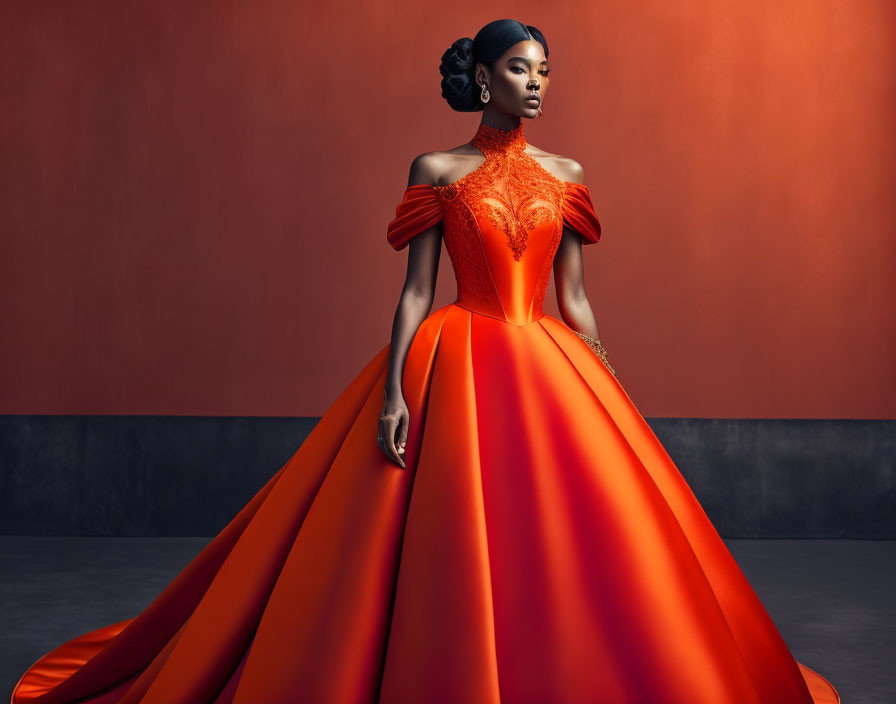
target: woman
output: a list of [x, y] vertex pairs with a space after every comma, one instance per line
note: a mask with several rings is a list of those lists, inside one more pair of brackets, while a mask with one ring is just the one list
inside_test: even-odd
[[[83, 635], [47, 654], [24, 675], [13, 695], [13, 704], [75, 702], [212, 703], [609, 703], [804, 704], [840, 701], [832, 685], [796, 661], [687, 485], [611, 371], [583, 287], [581, 245], [599, 242], [600, 228], [579, 164], [528, 145], [521, 120], [542, 112], [549, 81], [547, 42], [537, 28], [502, 19], [455, 43], [442, 58], [443, 93], [454, 110], [484, 112], [470, 144], [418, 157], [386, 238], [396, 250], [409, 246], [408, 272], [391, 339], [333, 403], [294, 456], [152, 604], [136, 618]], [[442, 239], [456, 271], [458, 300], [430, 313]], [[542, 305], [552, 267], [563, 321], [544, 314]]]

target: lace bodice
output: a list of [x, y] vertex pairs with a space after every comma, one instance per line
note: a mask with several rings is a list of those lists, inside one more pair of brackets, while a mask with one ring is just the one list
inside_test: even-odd
[[476, 312], [521, 326], [540, 318], [554, 257], [565, 225], [581, 234], [586, 245], [600, 240], [600, 225], [586, 186], [558, 179], [527, 154], [523, 123], [513, 130], [505, 131], [481, 123], [471, 143], [485, 156], [482, 164], [455, 182], [441, 186], [415, 185], [407, 188], [387, 229], [387, 240], [396, 251], [404, 248], [413, 236], [442, 221], [444, 240], [457, 280], [457, 304]]

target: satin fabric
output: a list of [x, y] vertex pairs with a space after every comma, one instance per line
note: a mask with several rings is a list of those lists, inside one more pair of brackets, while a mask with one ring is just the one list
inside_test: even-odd
[[[600, 229], [586, 190], [553, 182], [525, 157], [522, 127], [508, 133], [480, 128], [473, 142], [486, 155], [482, 166], [459, 184], [408, 189], [386, 236], [397, 250], [422, 230], [442, 222], [457, 277], [478, 276], [483, 263], [493, 277], [465, 283], [466, 296], [427, 315], [413, 339], [401, 379], [410, 417], [404, 470], [386, 458], [375, 443], [391, 346], [381, 348], [336, 399], [296, 453], [152, 604], [134, 619], [86, 633], [47, 654], [26, 672], [13, 693], [12, 704], [65, 702], [171, 704], [367, 704], [586, 704], [837, 704], [838, 693], [824, 678], [796, 661], [687, 484], [616, 378], [567, 324], [541, 311], [541, 280], [565, 226], [596, 242]], [[529, 225], [523, 229], [507, 227], [508, 211]]]
[[[391, 222], [387, 232], [387, 241], [397, 250], [404, 249], [414, 235], [441, 222], [443, 206], [438, 195], [440, 188], [425, 184], [411, 186], [407, 188], [401, 202], [397, 206], [395, 219]], [[573, 182], [561, 182], [564, 193], [561, 212], [563, 223], [580, 234], [585, 245], [597, 243], [600, 238], [600, 224], [591, 199], [589, 190], [586, 185]]]

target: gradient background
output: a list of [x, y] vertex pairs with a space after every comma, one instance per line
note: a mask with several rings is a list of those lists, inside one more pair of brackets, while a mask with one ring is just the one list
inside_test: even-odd
[[[895, 418], [896, 364], [896, 4], [890, 0], [639, 3], [475, 3], [111, 2], [4, 2], [0, 10], [0, 245], [0, 414], [319, 415], [389, 338], [407, 257], [390, 249], [384, 233], [406, 184], [410, 161], [421, 152], [451, 148], [471, 139], [481, 115], [453, 113], [440, 96], [438, 63], [449, 44], [494, 19], [511, 16], [541, 28], [549, 42], [552, 79], [542, 118], [525, 126], [530, 143], [581, 162], [603, 227], [602, 243], [585, 249], [588, 291], [605, 345], [622, 383], [645, 417]], [[456, 286], [444, 251], [435, 308], [453, 300]], [[552, 284], [545, 310], [557, 317]]]

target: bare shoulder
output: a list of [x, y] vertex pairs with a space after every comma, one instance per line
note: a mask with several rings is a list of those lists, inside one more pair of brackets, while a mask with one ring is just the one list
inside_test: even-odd
[[[477, 168], [484, 161], [481, 152], [469, 144], [464, 144], [449, 150], [425, 152], [419, 155], [412, 162], [407, 186], [418, 185], [442, 186], [458, 180]], [[550, 153], [529, 144], [527, 153], [535, 159], [550, 173], [561, 181], [584, 184], [584, 169], [578, 162], [570, 157]]]
[[570, 157], [560, 157], [562, 168], [565, 174], [562, 180], [579, 184], [584, 184], [584, 169], [577, 161]]
[[448, 150], [426, 152], [416, 157], [412, 163], [409, 178], [409, 185], [423, 184], [437, 186], [442, 186], [455, 181], [464, 176], [482, 164], [483, 158], [481, 151], [467, 143]]
[[440, 152], [427, 152], [417, 156], [411, 163], [408, 181], [408, 186], [421, 185], [435, 185], [437, 184], [441, 166]]
[[536, 147], [530, 144], [528, 153], [534, 158], [550, 173], [560, 180], [575, 183], [584, 184], [584, 168], [573, 158], [547, 152]]

